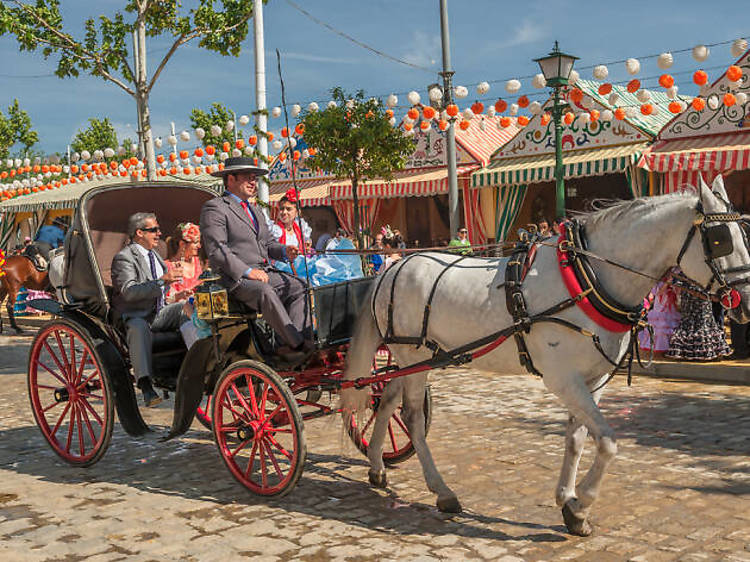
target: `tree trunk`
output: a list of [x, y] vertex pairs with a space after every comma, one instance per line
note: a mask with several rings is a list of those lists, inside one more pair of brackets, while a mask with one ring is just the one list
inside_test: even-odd
[[149, 95], [147, 87], [146, 36], [145, 20], [141, 17], [137, 22], [136, 35], [137, 39], [134, 43], [134, 48], [137, 52], [137, 66], [135, 70], [136, 96], [139, 118], [139, 144], [143, 147], [144, 155], [144, 162], [147, 173], [148, 181], [156, 181], [156, 163], [152, 132], [150, 122], [150, 112], [148, 103]]

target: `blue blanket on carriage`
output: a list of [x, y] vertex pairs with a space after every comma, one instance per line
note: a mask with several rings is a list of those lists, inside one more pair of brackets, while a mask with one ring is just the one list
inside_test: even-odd
[[[298, 256], [293, 263], [298, 277], [305, 279], [309, 278], [312, 286], [320, 286], [363, 277], [360, 257], [355, 254], [335, 254], [326, 252], [315, 256], [308, 257]], [[351, 240], [344, 238], [332, 243], [328, 250], [351, 250], [355, 249], [354, 245]], [[292, 274], [292, 269], [289, 263], [283, 262], [274, 262], [274, 268]]]

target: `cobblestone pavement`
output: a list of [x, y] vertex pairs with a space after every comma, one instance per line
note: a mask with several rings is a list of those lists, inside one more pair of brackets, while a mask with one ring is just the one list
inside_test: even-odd
[[[279, 560], [461, 560], [750, 560], [750, 387], [678, 382], [638, 378], [630, 389], [620, 377], [611, 384], [601, 406], [619, 436], [619, 451], [592, 515], [596, 533], [587, 539], [566, 535], [553, 495], [562, 455], [564, 410], [534, 377], [486, 376], [464, 368], [433, 374], [434, 417], [429, 440], [438, 466], [463, 503], [465, 513], [452, 517], [437, 513], [415, 457], [389, 472], [389, 490], [374, 490], [367, 485], [367, 464], [342, 433], [338, 417], [307, 422], [308, 459], [302, 479], [291, 495], [276, 501], [259, 500], [236, 484], [217, 454], [210, 434], [197, 424], [183, 440], [158, 443], [171, 419], [170, 401], [145, 413], [156, 433], [134, 441], [117, 425], [111, 448], [96, 466], [79, 470], [62, 463], [46, 445], [34, 423], [26, 395], [25, 364], [30, 337], [0, 337], [0, 559], [5, 560]], [[586, 468], [592, 460], [588, 451], [581, 464]]]

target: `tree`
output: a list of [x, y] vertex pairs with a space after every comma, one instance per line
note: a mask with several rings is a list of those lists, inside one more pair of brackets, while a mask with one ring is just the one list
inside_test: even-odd
[[86, 129], [79, 129], [71, 143], [71, 149], [76, 152], [81, 152], [85, 150], [92, 154], [95, 150], [104, 149], [108, 147], [117, 151], [119, 145], [115, 130], [108, 118], [101, 120], [94, 118], [88, 119], [89, 125]]
[[8, 108], [6, 117], [0, 110], [0, 159], [5, 159], [10, 153], [10, 149], [17, 144], [21, 147], [20, 153], [27, 152], [38, 140], [38, 133], [31, 128], [31, 120], [26, 111], [20, 109], [18, 99], [14, 99], [13, 103]]
[[361, 180], [381, 178], [392, 180], [393, 172], [404, 167], [408, 157], [414, 151], [414, 141], [397, 128], [392, 127], [382, 105], [374, 99], [365, 100], [363, 91], [359, 91], [354, 95], [346, 95], [340, 87], [332, 89], [332, 98], [337, 104], [318, 112], [306, 111], [302, 116], [305, 140], [308, 146], [315, 147], [317, 152], [313, 159], [314, 165], [338, 177], [345, 177], [351, 180], [356, 234], [360, 249], [363, 245], [358, 206], [358, 186]]
[[[85, 34], [80, 40], [64, 30], [63, 19], [59, 9], [60, 0], [36, 0], [33, 5], [16, 0], [0, 1], [0, 35], [9, 33], [15, 35], [21, 51], [41, 51], [45, 58], [58, 56], [56, 73], [60, 78], [77, 77], [83, 72], [99, 77], [114, 84], [136, 100], [139, 120], [138, 127], [140, 144], [145, 147], [146, 164], [150, 180], [156, 178], [156, 167], [148, 101], [159, 76], [176, 51], [183, 45], [197, 38], [200, 47], [228, 56], [238, 56], [248, 31], [248, 22], [253, 10], [253, 0], [194, 0], [197, 6], [184, 13], [180, 11], [180, 3], [176, 0], [123, 0], [123, 8], [112, 17], [102, 16], [84, 21]], [[170, 35], [173, 41], [149, 80], [146, 67], [146, 39], [163, 36]], [[132, 66], [128, 45], [132, 40], [137, 65]], [[222, 11], [213, 8], [217, 1], [221, 3]]]
[[[193, 109], [190, 116], [192, 127], [195, 129], [199, 127], [205, 130], [205, 135], [201, 142], [203, 143], [204, 147], [210, 145], [221, 147], [224, 142], [229, 142], [234, 145], [234, 131], [227, 131], [225, 126], [227, 121], [235, 119], [232, 112], [222, 104], [218, 103], [213, 103], [207, 113], [202, 110], [197, 108]], [[211, 127], [214, 125], [221, 127], [221, 134], [217, 136], [211, 135]]]

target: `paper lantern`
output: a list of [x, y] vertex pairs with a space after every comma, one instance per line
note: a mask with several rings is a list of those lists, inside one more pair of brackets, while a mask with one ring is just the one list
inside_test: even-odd
[[648, 103], [643, 103], [640, 108], [640, 112], [644, 115], [651, 115], [653, 112], [653, 105]]
[[232, 157], [239, 157], [242, 155], [242, 151], [241, 150], [237, 148], [233, 148], [231, 153], [232, 155]]
[[319, 107], [317, 103], [315, 102], [311, 102], [308, 106], [308, 111], [312, 113], [319, 111]]
[[682, 108], [681, 104], [677, 101], [673, 101], [669, 103], [668, 108], [671, 113], [675, 113], [676, 114], [681, 112]]
[[532, 82], [532, 86], [537, 89], [545, 88], [546, 84], [546, 79], [542, 73], [538, 73], [533, 77]]
[[156, 161], [160, 164], [166, 161], [164, 155], [160, 154], [156, 156]]
[[741, 67], [734, 65], [730, 65], [726, 73], [727, 79], [732, 82], [736, 82], [741, 80], [743, 73]]
[[104, 156], [107, 158], [111, 158], [115, 155], [115, 151], [112, 148], [108, 147], [103, 151]]
[[626, 70], [630, 75], [634, 75], [640, 72], [641, 66], [639, 60], [634, 58], [630, 58], [625, 61]]
[[517, 121], [518, 125], [522, 127], [528, 125], [529, 121], [529, 118], [523, 115], [522, 115], [518, 117]]
[[305, 127], [304, 123], [300, 123], [295, 126], [295, 133], [300, 136], [304, 135]]
[[215, 154], [215, 147], [212, 145], [208, 145], [207, 147], [206, 145], [205, 151], [207, 155], [212, 156]]
[[495, 110], [499, 113], [504, 113], [507, 109], [508, 105], [506, 101], [502, 99], [499, 99], [495, 102], [494, 106]]
[[408, 102], [412, 105], [416, 105], [420, 103], [421, 99], [421, 98], [420, 94], [416, 91], [410, 91], [407, 95]]
[[736, 101], [736, 96], [732, 93], [726, 93], [723, 97], [723, 102], [725, 106], [729, 107], [735, 105], [737, 100]]
[[411, 131], [413, 128], [413, 124], [411, 123], [405, 122], [403, 125], [404, 130], [407, 131]]
[[669, 99], [673, 100], [677, 99], [678, 91], [678, 87], [676, 86], [672, 86], [666, 90], [666, 94]]
[[693, 75], [693, 82], [700, 86], [705, 85], [708, 81], [708, 77], [707, 73], [703, 70], [697, 70]]
[[620, 120], [624, 120], [626, 116], [626, 112], [624, 108], [617, 108], [614, 113], [614, 115], [615, 119]]
[[419, 118], [419, 113], [417, 109], [416, 108], [412, 108], [408, 110], [407, 115], [411, 120], [415, 120]]
[[692, 55], [695, 60], [699, 62], [704, 62], [709, 57], [710, 51], [709, 47], [702, 45], [696, 45], [692, 50]]
[[509, 117], [505, 116], [500, 118], [500, 125], [504, 128], [505, 128], [509, 127], [512, 123], [512, 119]]
[[332, 109], [338, 107], [337, 102], [333, 100], [330, 100], [327, 105], [328, 110], [329, 109]]
[[388, 123], [392, 126], [395, 126], [396, 124], [396, 119], [395, 117], [391, 117], [388, 119]]
[[575, 70], [571, 70], [568, 80], [569, 85], [574, 86], [580, 78], [580, 74]]
[[387, 109], [384, 114], [387, 119], [394, 117], [394, 113], [392, 109]]
[[566, 112], [563, 117], [563, 121], [566, 125], [570, 125], [574, 122], [575, 118], [575, 114], [572, 112]]
[[231, 148], [230, 143], [226, 141], [222, 144], [222, 150], [225, 152], [229, 152], [229, 151]]
[[470, 123], [468, 120], [464, 120], [459, 123], [459, 128], [464, 131], [468, 129], [470, 125]]
[[590, 121], [595, 122], [599, 120], [601, 115], [599, 110], [595, 109], [591, 109], [589, 113]]
[[673, 64], [674, 60], [672, 54], [667, 52], [660, 54], [657, 58], [657, 66], [661, 69], [666, 69], [670, 68]]
[[636, 98], [643, 104], [643, 103], [647, 103], [651, 99], [651, 95], [649, 91], [644, 89], [643, 90], [639, 90], [636, 94]]
[[739, 92], [735, 94], [735, 96], [737, 105], [742, 106], [743, 106], [747, 103], [748, 99], [748, 95], [744, 92]]
[[430, 129], [430, 125], [429, 121], [424, 120], [420, 122], [420, 128], [422, 131], [426, 131]]
[[484, 111], [484, 106], [485, 105], [478, 101], [473, 104], [472, 103], [471, 110], [472, 112], [477, 115], [483, 113]]
[[448, 127], [448, 123], [446, 120], [440, 119], [438, 122], [438, 127], [440, 131], [445, 131]]
[[177, 137], [173, 135], [169, 135], [167, 139], [168, 143], [172, 146], [176, 146], [178, 141], [177, 142]]
[[611, 106], [615, 106], [618, 102], [620, 97], [618, 93], [614, 92], [612, 92], [608, 97], [608, 102]]
[[633, 79], [627, 83], [626, 89], [629, 93], [633, 93], [637, 92], [640, 88], [641, 82], [637, 79]]
[[190, 139], [190, 135], [188, 131], [184, 130], [180, 132], [180, 139], [185, 142], [189, 141]]
[[606, 65], [598, 65], [593, 68], [592, 73], [595, 79], [600, 80], [605, 80], [608, 76], [608, 69]]
[[212, 125], [210, 128], [211, 135], [214, 137], [218, 137], [222, 134], [222, 130], [220, 126], [216, 125]]
[[542, 110], [542, 106], [540, 102], [536, 101], [529, 103], [529, 111], [534, 115], [536, 115], [540, 114]]
[[462, 115], [463, 119], [468, 121], [471, 120], [474, 116], [474, 112], [469, 108], [468, 108], [463, 111]]
[[394, 94], [390, 94], [386, 99], [386, 105], [391, 108], [395, 107], [398, 103], [398, 97]]
[[528, 97], [524, 95], [524, 96], [519, 97], [518, 102], [519, 107], [523, 108], [527, 108], [528, 107], [530, 102]]
[[440, 102], [443, 97], [443, 92], [441, 88], [438, 87], [434, 87], [429, 90], [428, 95], [429, 99], [433, 102]]
[[434, 108], [430, 106], [425, 106], [422, 111], [423, 115], [424, 118], [429, 120], [430, 119], [434, 118], [436, 114], [436, 112]]
[[659, 78], [659, 85], [666, 89], [671, 88], [674, 84], [674, 79], [671, 75], [667, 74], [662, 74]]
[[266, 137], [268, 142], [272, 141], [274, 138], [274, 134], [271, 132], [267, 132]]
[[287, 138], [289, 135], [289, 129], [286, 127], [282, 127], [281, 131], [280, 131], [282, 138]]
[[746, 52], [748, 48], [748, 42], [743, 38], [739, 38], [734, 41], [731, 46], [731, 53], [734, 58], [738, 58]]
[[455, 87], [454, 92], [455, 97], [460, 99], [464, 98], [468, 96], [468, 90], [466, 87], [462, 86], [459, 86]]
[[163, 142], [160, 136], [154, 140], [155, 147], [159, 149], [163, 146]]
[[184, 160], [185, 158], [186, 160], [189, 156], [189, 154], [187, 150], [183, 150], [179, 152], [180, 158]]
[[[250, 120], [249, 116], [242, 114], [238, 120], [238, 121], [241, 126], [244, 126], [248, 124]], [[197, 134], [197, 129], [196, 132]]]
[[598, 93], [603, 96], [605, 96], [611, 93], [613, 87], [611, 83], [605, 83], [600, 85], [598, 89]]
[[283, 145], [281, 141], [277, 140], [272, 142], [272, 149], [275, 151], [277, 151], [281, 150]]
[[490, 89], [490, 85], [487, 81], [482, 81], [477, 85], [476, 90], [479, 95], [483, 95], [487, 93]]
[[82, 152], [81, 150], [81, 158], [84, 160], [88, 160], [91, 158], [91, 154], [87, 150], [83, 150]]
[[513, 94], [517, 93], [521, 88], [521, 82], [516, 79], [506, 81], [505, 88], [508, 93]]
[[458, 115], [459, 109], [457, 105], [455, 104], [449, 104], [446, 108], [446, 113], [451, 117], [455, 117]]
[[583, 95], [584, 97], [583, 91], [578, 88], [574, 88], [570, 90], [569, 95], [570, 99], [575, 103], [580, 103], [583, 99]]
[[518, 104], [514, 103], [510, 105], [509, 110], [509, 114], [512, 116], [516, 115], [518, 112], [519, 108]]
[[706, 105], [706, 103], [704, 99], [699, 97], [697, 97], [692, 100], [691, 104], [694, 110], [699, 112], [704, 110]]

